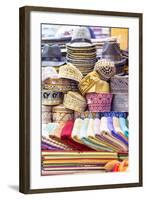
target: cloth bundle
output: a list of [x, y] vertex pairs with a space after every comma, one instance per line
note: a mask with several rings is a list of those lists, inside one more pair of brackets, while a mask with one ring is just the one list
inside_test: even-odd
[[122, 160], [127, 158], [128, 153], [128, 137], [129, 133], [126, 119], [127, 113], [97, 113], [98, 118], [93, 118], [90, 112], [90, 116], [87, 117], [77, 118], [74, 120], [68, 120], [67, 122], [57, 123], [50, 123], [43, 126], [42, 145], [42, 175], [50, 175], [54, 171], [53, 167], [57, 168], [57, 173], [63, 174], [63, 170], [68, 170], [70, 174], [72, 171], [79, 171], [82, 169], [89, 171], [96, 170], [105, 170], [104, 167], [109, 161], [116, 160]]

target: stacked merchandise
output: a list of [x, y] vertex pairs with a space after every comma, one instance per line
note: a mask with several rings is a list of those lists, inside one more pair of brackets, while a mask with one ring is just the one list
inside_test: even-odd
[[88, 29], [84, 27], [79, 27], [81, 28], [75, 29], [75, 31], [73, 33], [72, 39], [70, 43], [67, 44], [67, 61], [77, 67], [83, 75], [87, 75], [90, 71], [92, 71], [96, 62], [96, 47], [95, 45], [91, 43], [91, 38], [90, 33]]
[[[88, 28], [86, 33], [86, 28], [80, 27], [76, 33], [77, 38], [72, 38], [72, 43], [67, 45], [68, 57], [70, 52], [75, 48], [76, 51], [74, 55], [73, 61], [78, 61], [78, 55], [82, 57], [79, 62], [83, 63], [83, 67], [73, 62], [67, 58], [67, 63], [64, 61], [56, 47], [52, 46], [50, 52], [50, 47], [46, 46], [43, 52], [42, 73], [42, 140], [41, 144], [42, 154], [42, 175], [66, 174], [68, 173], [93, 172], [118, 171], [127, 170], [128, 148], [128, 139], [129, 135], [128, 124], [128, 71], [125, 71], [124, 67], [127, 63], [127, 58], [123, 57], [118, 44], [114, 41], [110, 40], [105, 42], [103, 46], [102, 58], [96, 62], [95, 58], [93, 63], [91, 60], [92, 67], [87, 67], [89, 57], [92, 57], [89, 51], [92, 45], [90, 42], [88, 35]], [[84, 54], [81, 49], [85, 47], [86, 53]]]
[[128, 154], [128, 138], [129, 132], [127, 124], [127, 113], [107, 112], [109, 113], [97, 113], [95, 117], [93, 117], [93, 113], [88, 112], [90, 113], [83, 115], [83, 113], [78, 114], [78, 117], [74, 120], [69, 120], [62, 122], [56, 123], [56, 122], [43, 125], [42, 142], [42, 175], [48, 175], [57, 172], [62, 174], [64, 170], [80, 172], [80, 170], [91, 170], [93, 173], [93, 170], [103, 171], [106, 169], [105, 166], [108, 162], [113, 161], [127, 160]]

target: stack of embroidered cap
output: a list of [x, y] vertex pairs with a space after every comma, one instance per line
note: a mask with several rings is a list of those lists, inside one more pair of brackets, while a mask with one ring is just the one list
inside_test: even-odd
[[71, 66], [68, 64], [60, 67], [59, 71], [59, 75], [56, 71], [54, 71], [55, 69], [51, 67], [47, 67], [43, 68], [42, 72], [42, 81], [43, 79], [42, 86], [42, 101], [43, 105], [58, 105], [63, 103], [64, 92], [65, 93], [67, 93], [69, 91], [77, 91], [78, 89], [78, 85], [77, 87], [78, 82], [82, 77], [82, 75], [80, 71], [75, 67], [71, 65]]
[[91, 43], [91, 38], [90, 33], [88, 28], [84, 27], [79, 27], [74, 30], [71, 42], [67, 44], [67, 62], [69, 62], [73, 64], [75, 66], [81, 71], [83, 75], [86, 75], [93, 70], [94, 66], [96, 62], [96, 47], [95, 45]]
[[[56, 71], [56, 74], [52, 69], [52, 67], [48, 67], [42, 70], [42, 104], [46, 106], [46, 105], [49, 106], [58, 105], [62, 103], [63, 101], [63, 92], [65, 92], [69, 90], [68, 86], [69, 84], [70, 83], [65, 81], [67, 80], [64, 80], [60, 79]], [[67, 86], [64, 85], [67, 84]], [[51, 72], [53, 73], [48, 73]]]

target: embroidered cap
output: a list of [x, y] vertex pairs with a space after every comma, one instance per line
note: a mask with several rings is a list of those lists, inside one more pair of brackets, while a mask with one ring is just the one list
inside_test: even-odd
[[114, 93], [128, 93], [128, 84], [129, 76], [127, 75], [116, 75], [112, 77], [110, 82], [111, 92]]
[[68, 92], [68, 93], [64, 95], [64, 99], [63, 103], [66, 108], [79, 112], [81, 112], [85, 111], [87, 105], [86, 100], [86, 99], [77, 92], [70, 92], [72, 91]]
[[107, 92], [105, 93], [109, 92], [109, 83], [106, 83], [108, 82], [102, 80], [99, 78], [99, 74], [95, 71], [91, 72], [88, 74], [80, 81], [79, 85], [79, 89], [84, 96], [87, 93], [95, 92], [100, 93], [100, 92], [102, 93]]
[[96, 63], [95, 68], [94, 66], [94, 70], [98, 72], [100, 76], [101, 79], [104, 80], [108, 80], [116, 73], [116, 69], [114, 64], [115, 63], [109, 60], [103, 59], [102, 59], [97, 62]]
[[89, 111], [94, 112], [109, 112], [111, 111], [112, 95], [111, 93], [87, 93], [86, 96], [88, 106], [89, 110]]
[[43, 88], [42, 93], [42, 104], [45, 105], [58, 105], [62, 103], [63, 101], [63, 93], [61, 92], [55, 92], [47, 90], [44, 90]]
[[69, 64], [60, 67], [59, 70], [59, 74], [61, 78], [64, 78], [74, 80], [78, 82], [80, 82], [83, 76], [79, 69], [78, 69], [73, 65], [71, 63], [67, 63]]

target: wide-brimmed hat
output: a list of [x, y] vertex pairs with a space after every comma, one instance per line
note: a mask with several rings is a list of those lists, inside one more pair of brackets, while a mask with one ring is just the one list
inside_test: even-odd
[[66, 60], [66, 58], [62, 56], [61, 51], [59, 45], [55, 44], [55, 45], [50, 46], [47, 44], [45, 44], [42, 51], [42, 67], [55, 67], [60, 66], [64, 64], [65, 64]]
[[112, 63], [113, 61], [116, 67], [117, 67], [116, 70], [119, 73], [123, 72], [120, 70], [123, 70], [119, 68], [122, 67], [126, 64], [127, 59], [123, 56], [118, 43], [114, 41], [106, 41], [103, 46], [102, 57], [103, 59], [107, 59], [112, 61]]
[[89, 47], [94, 46], [91, 42], [91, 35], [89, 29], [86, 27], [76, 27], [78, 28], [74, 29], [72, 36], [71, 42], [67, 45], [69, 46], [74, 47]]

